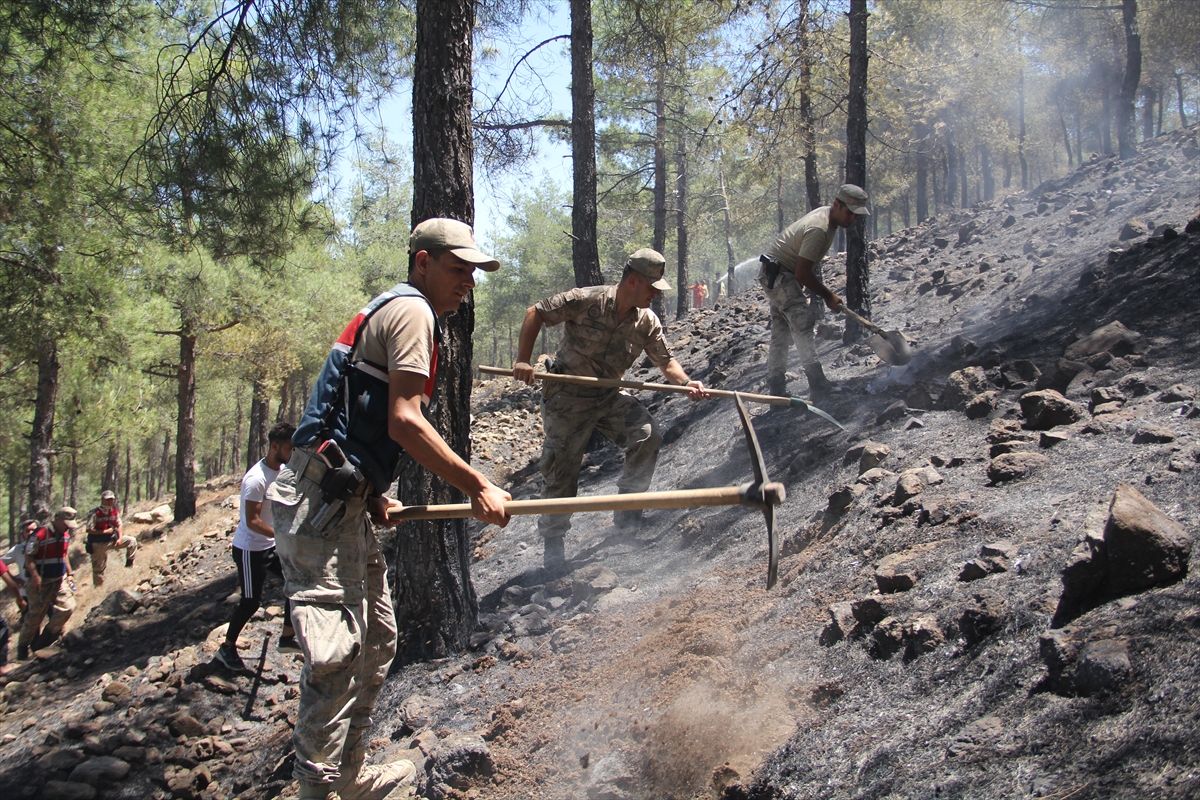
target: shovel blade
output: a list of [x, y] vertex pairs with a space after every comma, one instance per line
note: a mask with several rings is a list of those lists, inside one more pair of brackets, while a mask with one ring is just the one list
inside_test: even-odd
[[910, 362], [912, 357], [911, 350], [907, 341], [899, 331], [887, 331], [882, 334], [876, 333], [867, 339], [867, 343], [881, 360], [890, 365], [902, 366]]

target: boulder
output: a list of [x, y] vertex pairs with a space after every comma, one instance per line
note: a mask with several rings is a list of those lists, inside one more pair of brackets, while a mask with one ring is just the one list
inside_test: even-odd
[[67, 771], [72, 769], [86, 757], [79, 750], [73, 747], [59, 747], [51, 750], [37, 759], [36, 766], [40, 771], [51, 773], [59, 771]]
[[1149, 235], [1151, 233], [1152, 227], [1146, 222], [1139, 218], [1135, 217], [1127, 221], [1122, 227], [1118, 235], [1118, 240], [1125, 241]]
[[1129, 657], [1127, 640], [1118, 638], [1088, 642], [1079, 653], [1070, 680], [1075, 691], [1086, 696], [1105, 689], [1111, 689], [1128, 680], [1132, 673], [1132, 667]]
[[1177, 582], [1186, 576], [1191, 548], [1191, 537], [1179, 523], [1170, 518], [1132, 486], [1120, 484], [1114, 493], [1109, 510], [1109, 517], [1104, 529], [1108, 571], [1107, 591], [1114, 594], [1126, 594]]
[[982, 559], [974, 559], [965, 563], [961, 569], [957, 579], [961, 582], [969, 582], [981, 579], [988, 576], [991, 572], [988, 563]]
[[999, 392], [993, 390], [989, 390], [976, 395], [965, 405], [965, 414], [970, 419], [980, 419], [987, 416], [996, 410], [999, 396]]
[[873, 631], [868, 648], [868, 652], [873, 658], [885, 660], [901, 650], [904, 645], [904, 623], [896, 617], [887, 617], [878, 624]]
[[1026, 427], [1032, 430], [1048, 430], [1054, 427], [1071, 424], [1083, 418], [1085, 412], [1078, 404], [1066, 398], [1056, 390], [1049, 389], [1027, 393], [1020, 398], [1022, 414], [1026, 421]]
[[617, 751], [609, 754], [597, 761], [591, 770], [586, 786], [586, 795], [589, 800], [627, 800], [639, 796], [637, 791], [640, 784], [639, 774], [630, 764], [622, 752]]
[[94, 786], [103, 781], [114, 782], [124, 779], [130, 771], [130, 763], [111, 756], [101, 756], [84, 761], [72, 770], [70, 778], [72, 782], [86, 783]]
[[867, 627], [872, 627], [891, 614], [888, 604], [878, 597], [868, 597], [851, 603], [851, 613], [855, 620]]
[[1035, 384], [1035, 388], [1039, 390], [1046, 389], [1052, 389], [1065, 394], [1073, 380], [1081, 373], [1089, 373], [1093, 371], [1087, 363], [1081, 360], [1072, 360], [1064, 358], [1060, 358], [1044, 372], [1040, 375]]
[[919, 573], [915, 568], [905, 564], [881, 564], [876, 570], [874, 575], [878, 589], [883, 594], [890, 594], [908, 591], [914, 587], [919, 577]]
[[893, 504], [899, 506], [908, 500], [921, 494], [926, 487], [926, 476], [924, 468], [907, 469], [899, 476], [893, 498]]
[[981, 367], [975, 366], [956, 371], [949, 376], [943, 390], [941, 398], [942, 406], [948, 410], [955, 410], [962, 407], [973, 398], [987, 390], [987, 379], [984, 371]]
[[1026, 478], [1042, 468], [1049, 464], [1049, 458], [1038, 453], [1028, 452], [1010, 452], [995, 457], [988, 466], [987, 473], [990, 480], [994, 483], [999, 483]]
[[439, 742], [430, 756], [430, 780], [433, 785], [443, 784], [454, 785], [461, 782], [459, 776], [468, 780], [484, 778], [493, 774], [495, 767], [492, 754], [488, 745], [481, 736], [473, 734], [453, 734]]
[[871, 469], [877, 467], [891, 455], [891, 448], [884, 444], [870, 441], [862, 444], [862, 449], [858, 457], [858, 473], [861, 475]]
[[1156, 397], [1157, 402], [1192, 402], [1195, 398], [1195, 392], [1189, 387], [1184, 384], [1181, 383], [1170, 386]]
[[206, 731], [204, 724], [184, 711], [179, 711], [167, 717], [166, 722], [172, 736], [185, 736], [190, 738], [204, 735]]
[[898, 400], [889, 405], [884, 411], [877, 415], [876, 424], [883, 425], [904, 418], [908, 412], [908, 407], [904, 400]]
[[828, 503], [828, 513], [839, 516], [852, 506], [866, 491], [866, 486], [858, 482], [844, 485], [830, 495]]
[[1080, 360], [1107, 351], [1114, 356], [1122, 356], [1141, 351], [1144, 347], [1144, 337], [1139, 333], [1130, 330], [1117, 320], [1095, 330], [1090, 334], [1067, 347], [1064, 354], [1067, 359]]
[[937, 622], [936, 615], [926, 614], [912, 618], [904, 623], [905, 658], [909, 660], [934, 651], [945, 642], [945, 636]]
[[129, 700], [132, 695], [132, 690], [129, 685], [120, 681], [113, 681], [104, 687], [101, 693], [102, 700], [115, 704], [118, 704]]
[[853, 628], [855, 621], [850, 602], [831, 604], [828, 609], [830, 621], [822, 631], [819, 637], [819, 643], [823, 646], [831, 646], [847, 637]]
[[1000, 630], [1007, 624], [1010, 613], [1007, 601], [997, 593], [989, 590], [980, 590], [974, 594], [970, 605], [962, 611], [958, 620], [961, 633], [968, 646], [973, 646]]
[[1137, 444], [1161, 444], [1171, 442], [1175, 440], [1175, 435], [1171, 430], [1163, 426], [1155, 425], [1149, 425], [1137, 432], [1132, 439], [1132, 443]]

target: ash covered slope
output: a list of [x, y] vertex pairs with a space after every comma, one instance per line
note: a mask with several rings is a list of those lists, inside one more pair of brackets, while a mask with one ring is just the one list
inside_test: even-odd
[[[520, 764], [499, 796], [517, 796], [534, 784], [544, 796], [694, 797], [1025, 796], [1088, 788], [1092, 796], [1187, 796], [1198, 791], [1194, 742], [1196, 679], [1191, 663], [1200, 629], [1195, 578], [1106, 603], [1073, 621], [1067, 641], [1043, 647], [1063, 591], [1061, 571], [1085, 533], [1102, 529], [1117, 485], [1131, 483], [1194, 536], [1200, 529], [1196, 468], [1200, 427], [1187, 396], [1200, 386], [1200, 233], [1183, 231], [1197, 211], [1200, 177], [1194, 132], [1157, 139], [1135, 161], [1100, 160], [1030, 193], [928, 221], [874, 244], [874, 319], [911, 337], [918, 355], [907, 368], [887, 370], [865, 346], [822, 345], [821, 358], [846, 389], [828, 408], [851, 429], [846, 435], [811, 417], [763, 414], [754, 418], [771, 476], [788, 484], [789, 501], [778, 511], [785, 551], [779, 589], [765, 593], [765, 539], [761, 517], [739, 508], [651, 512], [636, 542], [616, 539], [604, 515], [578, 516], [567, 547], [578, 570], [609, 569], [616, 589], [597, 600], [537, 581], [540, 546], [529, 520], [486, 534], [476, 575], [494, 633], [532, 652], [519, 680], [505, 679], [526, 715], [491, 741], [498, 755]], [[734, 484], [750, 478], [749, 462], [729, 405], [644, 396], [667, 434], [654, 489]], [[720, 388], [763, 389], [767, 340], [763, 299], [755, 292], [669, 325], [672, 346], [691, 373]], [[481, 406], [482, 450], [527, 457], [537, 452], [536, 396], [525, 390]], [[1047, 387], [1080, 404], [1080, 419], [1045, 432], [1025, 430], [1020, 396]], [[1094, 642], [1117, 642], [1110, 685], [1074, 684], [1074, 655]], [[589, 456], [582, 492], [612, 492], [620, 457], [611, 447]], [[1092, 352], [1064, 358], [1070, 345], [1115, 320], [1132, 332]], [[790, 741], [747, 774], [782, 715], [796, 730]], [[514, 496], [537, 494], [536, 468], [510, 462]], [[568, 597], [531, 636], [522, 611], [555, 600], [555, 591]], [[530, 435], [522, 451], [498, 431], [524, 420]], [[862, 445], [880, 468], [858, 476]], [[716, 731], [682, 718], [716, 718]], [[803, 377], [793, 376], [792, 394], [806, 394]], [[655, 380], [657, 373], [644, 367], [632, 377]], [[861, 622], [842, 604], [859, 601]], [[577, 732], [602, 721], [596, 736]]]

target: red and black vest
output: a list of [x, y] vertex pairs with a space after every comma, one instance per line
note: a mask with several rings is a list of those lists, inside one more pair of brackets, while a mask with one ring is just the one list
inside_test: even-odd
[[119, 507], [115, 503], [110, 507], [100, 506], [92, 510], [89, 515], [93, 521], [93, 527], [88, 533], [88, 541], [94, 543], [112, 542], [117, 538], [120, 513]]
[[66, 561], [70, 538], [70, 529], [65, 530], [59, 535], [51, 525], [38, 528], [30, 537], [26, 544], [27, 563], [37, 570], [42, 580], [52, 580], [62, 578], [67, 572]]

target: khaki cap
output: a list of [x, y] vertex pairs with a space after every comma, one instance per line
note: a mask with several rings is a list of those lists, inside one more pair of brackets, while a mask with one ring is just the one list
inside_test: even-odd
[[56, 519], [63, 521], [66, 526], [70, 529], [77, 529], [80, 525], [77, 519], [78, 515], [76, 509], [68, 506], [64, 506], [58, 510], [55, 516]]
[[471, 227], [461, 221], [445, 218], [432, 218], [419, 223], [414, 229], [410, 237], [409, 253], [414, 254], [420, 251], [449, 250], [461, 259], [486, 271], [496, 271], [499, 267], [499, 262], [494, 258], [479, 251], [476, 246]]
[[632, 253], [625, 266], [651, 280], [651, 285], [662, 292], [668, 290], [672, 287], [663, 277], [666, 263], [663, 255], [650, 248], [642, 248]]
[[836, 199], [842, 202], [849, 210], [858, 215], [870, 215], [866, 205], [868, 198], [867, 193], [861, 188], [852, 184], [845, 184], [840, 187]]
[[111, 499], [115, 500], [117, 495], [111, 490], [102, 491], [101, 500]]

